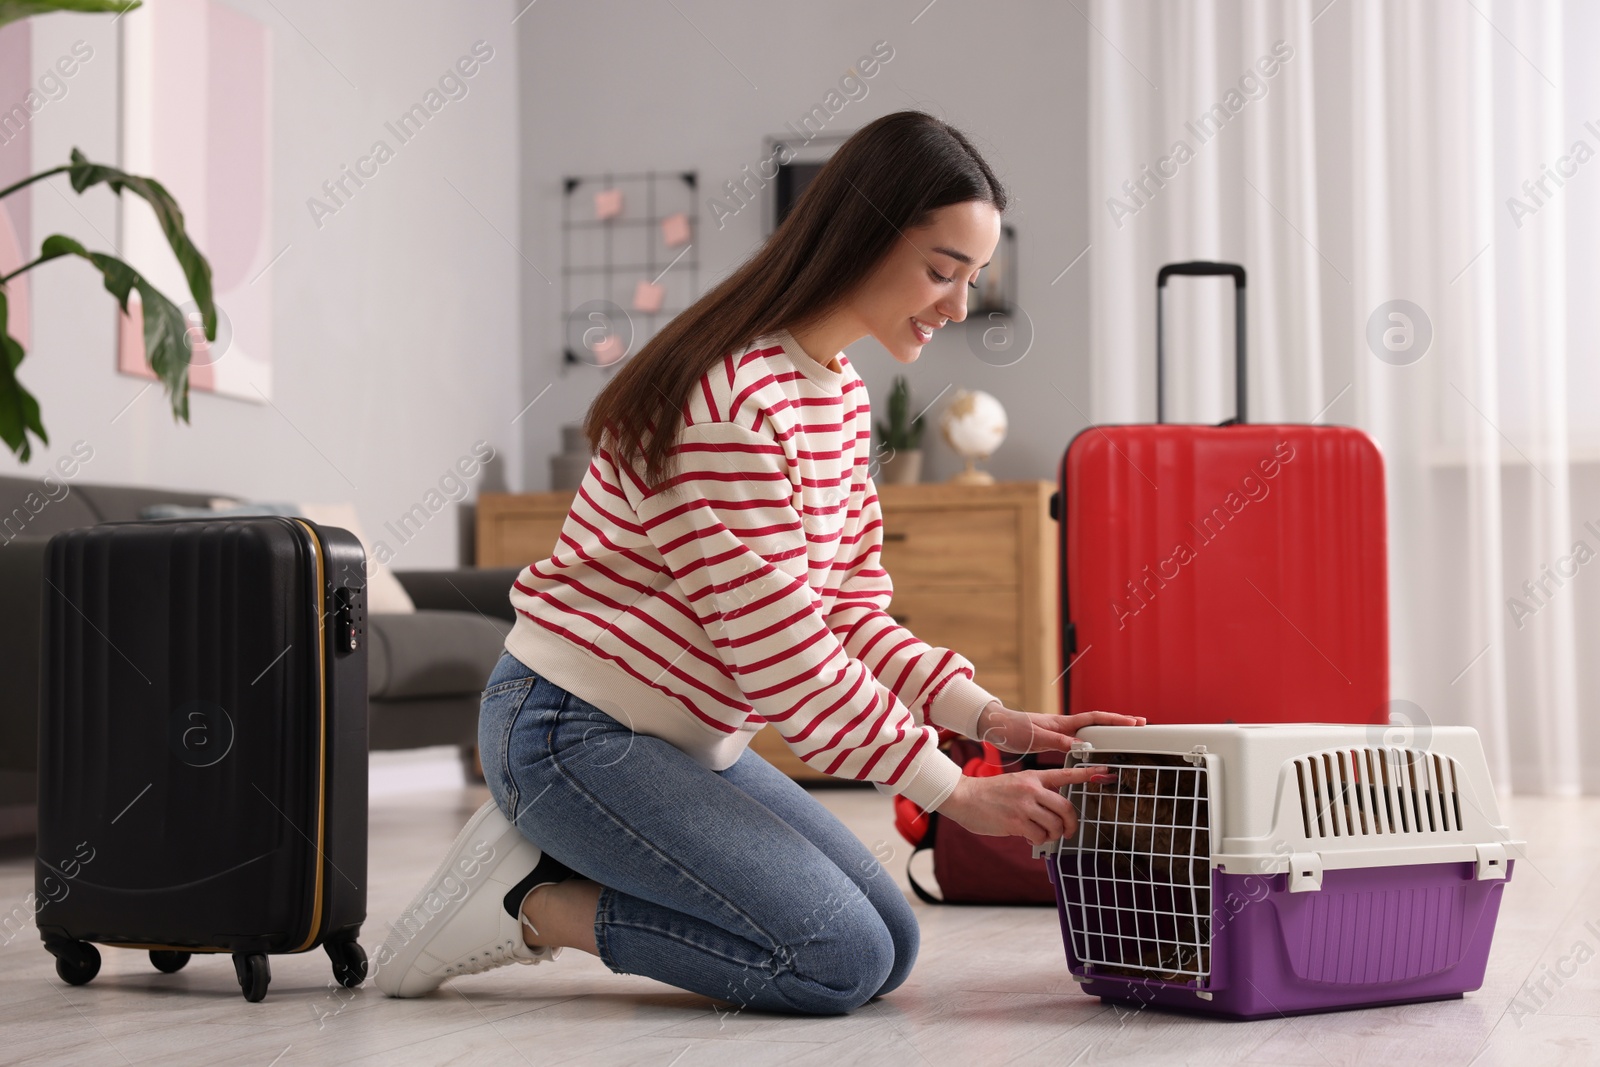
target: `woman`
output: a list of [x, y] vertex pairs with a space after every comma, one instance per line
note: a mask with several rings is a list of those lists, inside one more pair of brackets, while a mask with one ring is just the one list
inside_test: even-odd
[[552, 959], [565, 947], [596, 954], [614, 971], [641, 974], [743, 1007], [816, 1014], [847, 1012], [903, 983], [918, 953], [918, 924], [903, 895], [870, 852], [816, 800], [746, 747], [755, 730], [771, 723], [806, 764], [832, 775], [873, 782], [984, 835], [1021, 835], [1036, 844], [1074, 832], [1076, 816], [1059, 787], [1088, 779], [1096, 767], [965, 777], [937, 744], [936, 725], [1016, 751], [1066, 748], [1080, 725], [1143, 721], [1102, 712], [1064, 718], [1009, 709], [976, 683], [968, 659], [922, 642], [887, 615], [892, 586], [878, 559], [883, 524], [870, 471], [871, 423], [865, 388], [842, 349], [870, 334], [900, 363], [912, 363], [934, 330], [966, 316], [966, 295], [997, 245], [1006, 193], [963, 134], [919, 111], [881, 117], [850, 138], [816, 176], [778, 230], [747, 263], [659, 332], [605, 386], [587, 415], [594, 456], [552, 554], [523, 570], [510, 594], [519, 617], [482, 697], [479, 747], [492, 799], [474, 816], [377, 955], [377, 985], [392, 996], [422, 995], [453, 975]]

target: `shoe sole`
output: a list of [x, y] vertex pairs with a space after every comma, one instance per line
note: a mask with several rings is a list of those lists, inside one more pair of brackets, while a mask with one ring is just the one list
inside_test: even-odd
[[397, 918], [401, 920], [423, 908], [429, 897], [439, 892], [439, 885], [445, 876], [452, 873], [467, 886], [467, 891], [454, 898], [446, 898], [446, 905], [426, 918], [421, 927], [402, 941], [398, 948], [391, 949], [391, 943], [404, 936], [404, 929], [394, 923], [379, 953], [387, 951], [390, 958], [378, 966], [373, 977], [378, 988], [387, 995], [401, 997], [421, 996], [436, 989], [447, 979], [439, 976], [432, 986], [407, 993], [390, 992], [382, 978], [385, 973], [399, 976], [395, 986], [398, 991], [435, 935], [455, 917], [466, 900], [492, 877], [496, 859], [505, 860], [498, 844], [511, 836], [533, 849], [535, 865], [543, 854], [522, 836], [513, 823], [509, 825], [509, 830], [491, 844], [495, 851], [488, 860], [482, 860], [478, 880], [470, 883], [457, 871], [468, 842], [475, 837], [483, 824], [495, 815], [506, 818], [492, 798], [476, 812], [452, 842], [435, 871]]

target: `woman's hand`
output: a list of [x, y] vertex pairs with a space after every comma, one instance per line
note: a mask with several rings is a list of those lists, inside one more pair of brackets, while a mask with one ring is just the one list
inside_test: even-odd
[[1043, 751], [1069, 751], [1078, 728], [1093, 725], [1141, 726], [1146, 724], [1146, 718], [1108, 712], [1094, 711], [1065, 716], [1053, 714], [1028, 713], [1007, 708], [997, 699], [985, 706], [977, 721], [977, 738], [1007, 752], [1020, 753]]
[[1065, 784], [1113, 779], [1106, 766], [1078, 766], [1078, 767], [1016, 772], [986, 777], [962, 776], [954, 790], [936, 810], [976, 834], [995, 836], [1022, 836], [1035, 846], [1075, 834], [1079, 823], [1073, 805], [1059, 791]]

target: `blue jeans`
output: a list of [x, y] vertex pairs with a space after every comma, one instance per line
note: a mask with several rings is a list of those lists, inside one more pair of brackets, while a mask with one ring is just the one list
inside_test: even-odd
[[667, 741], [634, 733], [598, 708], [538, 675], [508, 651], [503, 653], [482, 694], [479, 730], [480, 753], [487, 784], [497, 804], [528, 838], [560, 862], [602, 886], [594, 924], [600, 958], [614, 972], [644, 975], [721, 1001], [763, 1010], [812, 1014], [842, 1014], [900, 986], [913, 967], [919, 944], [919, 926], [907, 900], [877, 858], [832, 813], [752, 750], [724, 771], [711, 771]]

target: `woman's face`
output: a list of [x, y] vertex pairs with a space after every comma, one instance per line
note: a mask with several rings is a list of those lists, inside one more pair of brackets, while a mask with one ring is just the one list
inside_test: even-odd
[[966, 316], [967, 299], [980, 271], [988, 266], [1001, 234], [1001, 215], [991, 203], [969, 200], [937, 209], [926, 225], [906, 230], [860, 289], [854, 302], [855, 313], [872, 334], [899, 363], [914, 362], [932, 333], [949, 321], [961, 322]]

